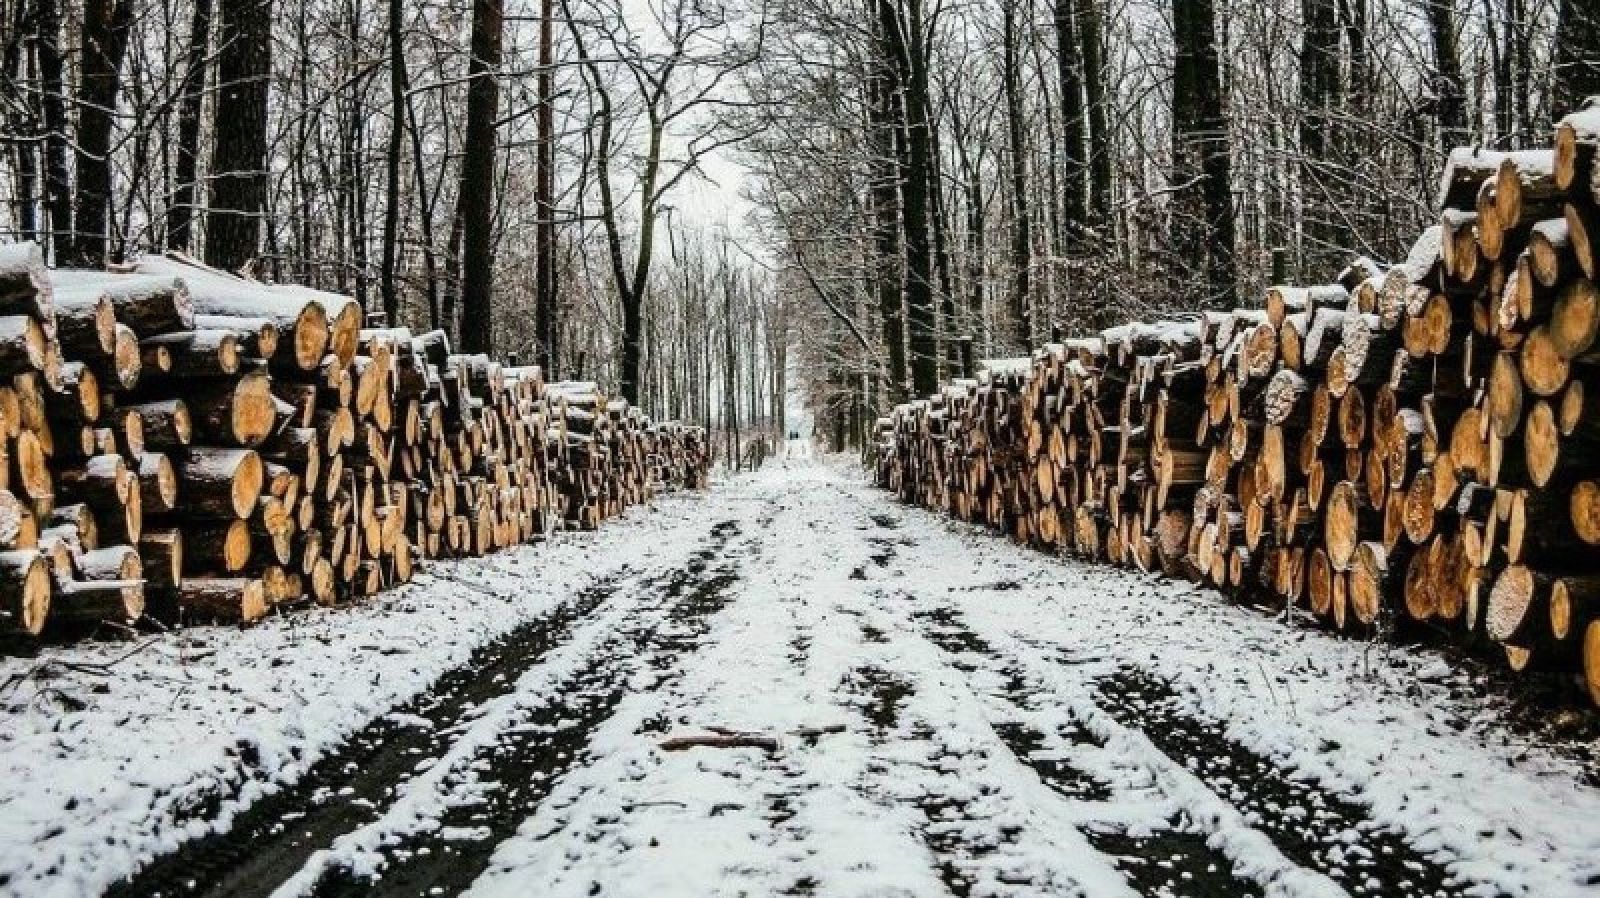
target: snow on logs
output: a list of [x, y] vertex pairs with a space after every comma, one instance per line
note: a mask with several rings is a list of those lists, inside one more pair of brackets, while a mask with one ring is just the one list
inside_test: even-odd
[[47, 271], [36, 246], [0, 245], [0, 556], [0, 636], [79, 635], [149, 616], [167, 623], [254, 621], [279, 606], [352, 600], [410, 579], [418, 559], [472, 556], [540, 538], [556, 527], [593, 527], [665, 487], [704, 488], [710, 449], [701, 428], [651, 421], [591, 383], [546, 384], [538, 367], [505, 367], [484, 356], [455, 355], [442, 331], [416, 335], [403, 328], [363, 330], [360, 308], [347, 297], [302, 287], [266, 285], [203, 266], [181, 255], [143, 257], [114, 271]]
[[1450, 155], [1439, 189], [1440, 223], [1424, 231], [1404, 261], [1390, 267], [1359, 259], [1329, 284], [1271, 287], [1261, 308], [1203, 314], [1193, 321], [1133, 323], [1038, 349], [1030, 358], [984, 363], [976, 380], [954, 380], [930, 398], [902, 405], [879, 422], [877, 480], [903, 499], [1001, 529], [1020, 542], [1215, 585], [1241, 596], [1305, 609], [1332, 629], [1382, 635], [1400, 628], [1444, 635], [1500, 657], [1515, 670], [1581, 671], [1592, 699], [1600, 704], [1600, 306], [1595, 237], [1600, 235], [1600, 98], [1557, 125], [1554, 151], [1457, 150]]

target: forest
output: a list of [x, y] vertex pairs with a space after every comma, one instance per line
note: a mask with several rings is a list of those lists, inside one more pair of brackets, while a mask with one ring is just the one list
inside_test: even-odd
[[1109, 898], [1590, 898], [1600, 883], [1600, 138], [1600, 0], [0, 0], [0, 898], [332, 896], [969, 896]]
[[801, 388], [834, 447], [864, 446], [872, 420], [960, 369], [962, 355], [1010, 357], [1055, 336], [1140, 316], [1248, 303], [1275, 281], [1328, 278], [1357, 256], [1397, 262], [1420, 227], [1437, 219], [1436, 174], [1452, 146], [1516, 149], [1546, 140], [1551, 122], [1600, 88], [1600, 5], [1591, 0], [1303, 0], [1299, 4], [1256, 0], [997, 0], [540, 0], [528, 4], [317, 0], [3, 0], [0, 238], [39, 241], [55, 266], [102, 268], [148, 253], [183, 252], [227, 270], [354, 295], [372, 322], [446, 330], [464, 351], [509, 354], [559, 377], [596, 378], [658, 414], [706, 425], [736, 462], [752, 437], [784, 434], [784, 393]]

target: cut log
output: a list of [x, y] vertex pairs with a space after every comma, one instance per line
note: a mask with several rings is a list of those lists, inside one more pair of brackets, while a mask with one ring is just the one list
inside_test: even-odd
[[[1571, 248], [1570, 229], [1567, 220], [1563, 217], [1550, 219], [1536, 223], [1530, 235], [1528, 251], [1529, 259], [1528, 269], [1539, 286], [1548, 290], [1581, 275], [1576, 258]], [[1529, 286], [1529, 296], [1534, 292]]]
[[1569, 640], [1582, 633], [1587, 623], [1600, 617], [1600, 575], [1568, 575], [1557, 578], [1552, 585], [1550, 600], [1550, 632], [1556, 640]]
[[[49, 566], [44, 555], [34, 549], [0, 551], [0, 629], [9, 633], [36, 636], [42, 632], [49, 614], [52, 596], [52, 583]], [[0, 247], [0, 290], [6, 289], [6, 251], [11, 247]]]
[[[1393, 591], [1399, 584], [1392, 575], [1388, 551], [1381, 542], [1363, 541], [1356, 549], [1349, 576], [1348, 599], [1350, 611], [1356, 621], [1369, 627], [1377, 622], [1385, 607], [1385, 596]], [[1404, 566], [1395, 566], [1394, 571], [1404, 571]]]
[[243, 518], [227, 521], [204, 521], [192, 523], [185, 528], [185, 554], [188, 564], [187, 573], [226, 575], [236, 574], [247, 569], [254, 551], [250, 524]]
[[76, 357], [109, 356], [115, 350], [115, 314], [109, 297], [101, 290], [80, 290], [61, 288], [56, 291], [55, 299], [57, 336], [67, 354]]
[[1493, 641], [1533, 648], [1548, 629], [1552, 582], [1549, 577], [1524, 565], [1514, 564], [1503, 571], [1490, 592], [1486, 616], [1486, 633]]
[[253, 357], [269, 359], [275, 355], [279, 342], [279, 330], [272, 320], [262, 317], [244, 317], [213, 315], [196, 315], [194, 326], [196, 330], [222, 330], [234, 334], [242, 351]]
[[1381, 532], [1381, 521], [1372, 514], [1372, 509], [1364, 504], [1356, 484], [1346, 479], [1334, 485], [1325, 502], [1325, 519], [1324, 540], [1330, 563], [1334, 570], [1342, 573], [1349, 569], [1357, 547], [1368, 536], [1378, 536]]
[[162, 453], [148, 452], [139, 457], [138, 468], [138, 487], [142, 508], [146, 511], [157, 514], [176, 512], [179, 486], [176, 471], [168, 457]]
[[78, 626], [105, 623], [128, 623], [138, 620], [144, 613], [143, 581], [139, 579], [58, 582], [51, 601], [50, 622]]
[[1553, 212], [1559, 212], [1563, 189], [1558, 187], [1554, 171], [1554, 154], [1548, 149], [1530, 149], [1508, 153], [1501, 161], [1496, 173], [1495, 192], [1495, 214], [1499, 223], [1506, 229], [1517, 228], [1525, 223], [1541, 219]]
[[1589, 545], [1600, 545], [1600, 480], [1586, 480], [1577, 484], [1570, 496], [1569, 505], [1569, 518], [1572, 526], [1579, 538]]
[[1600, 143], [1600, 108], [1589, 106], [1564, 116], [1557, 125], [1555, 133], [1552, 166], [1554, 184], [1561, 190], [1580, 191], [1588, 187], [1592, 173], [1596, 146]]
[[275, 429], [278, 413], [278, 403], [271, 391], [271, 381], [266, 372], [255, 369], [234, 380], [202, 381], [194, 383], [185, 393], [195, 440], [229, 447], [252, 448], [262, 443]]
[[1283, 369], [1274, 376], [1266, 389], [1264, 403], [1266, 423], [1277, 425], [1303, 426], [1310, 413], [1310, 383], [1294, 371]]
[[1485, 412], [1488, 424], [1493, 433], [1502, 438], [1510, 437], [1522, 423], [1523, 385], [1519, 372], [1517, 355], [1511, 352], [1499, 352], [1494, 358], [1487, 383], [1486, 406]]
[[182, 579], [185, 545], [183, 531], [175, 528], [148, 531], [142, 536], [138, 546], [140, 555], [143, 561], [147, 600], [154, 592], [168, 592], [176, 589]]
[[329, 343], [329, 322], [326, 307], [319, 301], [212, 269], [180, 255], [171, 257], [143, 256], [137, 263], [141, 272], [180, 277], [188, 287], [195, 313], [236, 317], [257, 317], [270, 319], [286, 339], [280, 341], [278, 359], [291, 368], [303, 371], [314, 371], [321, 362]]
[[1542, 565], [1559, 564], [1573, 552], [1583, 553], [1585, 541], [1577, 530], [1574, 521], [1561, 512], [1567, 503], [1561, 496], [1542, 490], [1516, 490], [1511, 492], [1507, 511], [1504, 549], [1508, 562]]
[[142, 560], [136, 546], [123, 544], [110, 546], [76, 555], [72, 561], [77, 579], [83, 582], [104, 583], [116, 583], [122, 592], [122, 602], [128, 619], [136, 619], [143, 614], [144, 600], [143, 580], [144, 576]]
[[255, 579], [225, 578], [186, 578], [180, 588], [179, 603], [186, 618], [198, 621], [211, 621], [225, 623], [251, 623], [264, 617], [269, 607], [260, 581]]
[[1570, 203], [1565, 207], [1564, 214], [1568, 230], [1568, 238], [1572, 254], [1584, 276], [1593, 281], [1600, 273], [1600, 259], [1597, 259], [1595, 238], [1600, 236], [1600, 218], [1586, 207]]
[[1480, 189], [1484, 183], [1498, 176], [1500, 164], [1506, 158], [1506, 154], [1474, 147], [1459, 147], [1452, 150], [1447, 158], [1436, 199], [1440, 209], [1470, 211], [1475, 210]]
[[155, 347], [164, 348], [171, 361], [163, 373], [177, 377], [224, 377], [234, 375], [240, 370], [241, 354], [238, 336], [232, 330], [215, 329], [174, 332], [144, 339], [140, 345], [144, 353]]
[[1521, 347], [1519, 357], [1519, 370], [1523, 382], [1534, 395], [1546, 397], [1556, 395], [1566, 384], [1570, 374], [1569, 359], [1562, 355], [1547, 325], [1539, 325], [1529, 332]]
[[62, 286], [77, 291], [92, 291], [105, 296], [112, 304], [116, 321], [128, 327], [140, 338], [194, 328], [194, 313], [187, 287], [182, 279], [170, 276], [132, 274], [79, 270], [61, 270], [53, 273], [53, 279]]
[[205, 519], [243, 519], [248, 517], [261, 493], [264, 471], [259, 455], [252, 450], [193, 447], [174, 460], [185, 514]]
[[44, 331], [37, 320], [27, 315], [0, 316], [0, 376], [9, 376], [23, 372], [42, 370], [46, 365], [48, 342]]
[[1590, 621], [1585, 630], [1581, 655], [1585, 682], [1591, 700], [1595, 705], [1600, 706], [1600, 620]]
[[1600, 325], [1600, 289], [1587, 279], [1579, 278], [1570, 281], [1561, 289], [1549, 323], [1549, 337], [1556, 352], [1565, 360], [1572, 360], [1589, 351], [1594, 345]]
[[0, 246], [0, 315], [25, 314], [43, 320], [53, 318], [53, 285], [45, 266], [42, 252], [38, 244], [28, 241]]
[[136, 412], [141, 419], [146, 449], [165, 452], [183, 448], [191, 444], [193, 433], [192, 424], [187, 405], [182, 399], [162, 399], [129, 406], [129, 410]]

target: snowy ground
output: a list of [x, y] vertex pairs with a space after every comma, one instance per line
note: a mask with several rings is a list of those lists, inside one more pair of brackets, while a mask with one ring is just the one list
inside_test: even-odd
[[[1600, 795], [1574, 760], [1499, 725], [1498, 699], [1478, 696], [1477, 675], [1423, 651], [1378, 649], [1293, 628], [1181, 585], [1040, 555], [890, 500], [845, 469], [796, 458], [702, 496], [669, 498], [601, 531], [476, 562], [437, 566], [411, 587], [360, 609], [295, 614], [246, 632], [200, 629], [139, 644], [78, 647], [0, 664], [0, 894], [251, 895], [695, 896], [730, 895], [1574, 896], [1600, 893]], [[714, 727], [778, 737], [777, 749], [704, 747], [664, 752], [660, 740]]]

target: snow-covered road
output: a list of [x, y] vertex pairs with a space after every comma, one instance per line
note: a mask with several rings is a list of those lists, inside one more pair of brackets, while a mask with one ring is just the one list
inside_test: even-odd
[[[992, 536], [892, 502], [843, 467], [804, 463], [770, 469], [702, 496], [669, 498], [609, 529], [476, 562], [441, 565], [407, 589], [355, 610], [294, 614], [250, 631], [201, 630], [159, 638], [124, 658], [128, 645], [65, 649], [0, 664], [0, 892], [18, 895], [286, 895], [663, 896], [763, 895], [1558, 896], [1600, 894], [1600, 796], [1569, 744], [1554, 748], [1511, 730], [1477, 674], [1422, 650], [1376, 648], [1293, 627], [1186, 586], [1024, 551]], [[776, 747], [661, 749], [663, 738], [710, 733], [711, 727], [776, 737]]]

